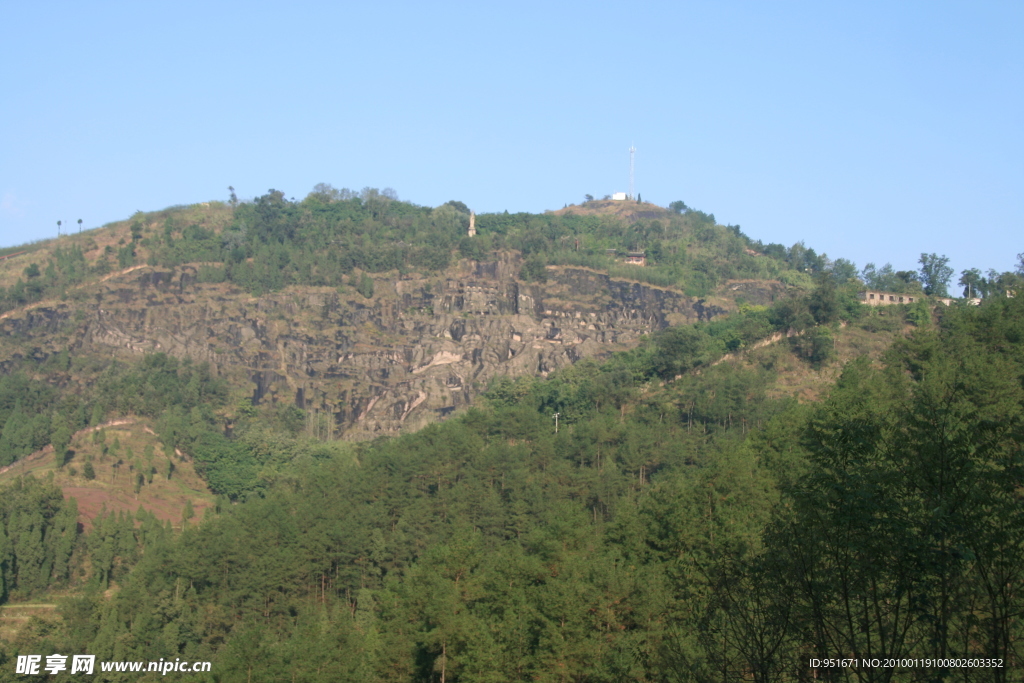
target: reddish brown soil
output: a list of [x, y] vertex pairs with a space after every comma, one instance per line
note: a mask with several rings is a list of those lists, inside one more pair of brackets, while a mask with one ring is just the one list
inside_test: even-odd
[[[105, 510], [109, 513], [127, 512], [133, 515], [141, 507], [177, 528], [182, 527], [182, 517], [188, 501], [192, 503], [194, 514], [192, 521], [200, 521], [205, 510], [213, 505], [214, 497], [194, 469], [192, 459], [178, 451], [174, 458], [174, 472], [169, 480], [165, 475], [167, 459], [164, 453], [164, 447], [151, 427], [137, 418], [121, 418], [76, 433], [72, 440], [73, 458], [65, 468], [57, 468], [51, 445], [0, 470], [0, 486], [23, 475], [50, 480], [62, 489], [65, 499], [77, 498], [79, 511], [78, 522], [86, 529], [92, 528], [94, 519]], [[121, 445], [121, 453], [104, 457], [101, 447], [92, 437], [101, 428], [107, 435], [106, 444], [111, 445], [116, 439]], [[134, 481], [139, 471], [149, 472], [152, 466], [158, 471], [135, 494]], [[82, 473], [87, 458], [94, 464], [95, 480], [86, 480]], [[114, 462], [123, 458], [132, 461], [141, 470], [132, 471], [130, 467], [114, 467]], [[146, 458], [147, 446], [154, 455]], [[129, 448], [134, 454], [134, 459], [128, 456]]]
[[[182, 514], [186, 501], [184, 495], [178, 500], [162, 498], [146, 500], [136, 500], [134, 496], [121, 491], [111, 491], [81, 486], [62, 486], [65, 499], [76, 498], [79, 512], [78, 521], [86, 531], [91, 530], [93, 520], [101, 514], [105, 509], [107, 513], [124, 511], [134, 515], [140, 506], [152, 513], [162, 521], [170, 521], [174, 527], [180, 527]], [[212, 504], [198, 499], [192, 499], [195, 516], [193, 520], [201, 519], [205, 511]]]

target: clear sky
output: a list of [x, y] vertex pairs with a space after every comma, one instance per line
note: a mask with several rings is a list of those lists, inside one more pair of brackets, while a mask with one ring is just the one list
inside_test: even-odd
[[393, 187], [402, 199], [430, 206], [457, 198], [478, 211], [542, 211], [628, 188], [628, 146], [636, 145], [636, 187], [643, 199], [665, 205], [678, 198], [766, 242], [803, 242], [834, 257], [914, 269], [920, 252], [947, 254], [958, 272], [967, 267], [1011, 269], [1024, 246], [1024, 2], [578, 2], [535, 3], [153, 2], [7, 2], [0, 3], [0, 246], [56, 235], [56, 220], [93, 227], [142, 211], [227, 197], [229, 184], [245, 199], [274, 188], [300, 199], [319, 181], [350, 188]]

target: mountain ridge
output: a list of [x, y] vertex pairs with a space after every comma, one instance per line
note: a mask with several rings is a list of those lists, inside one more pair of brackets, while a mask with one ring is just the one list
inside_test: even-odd
[[[39, 245], [10, 263], [0, 263], [0, 283], [7, 298], [51, 294], [0, 313], [0, 366], [9, 370], [25, 359], [44, 360], [66, 349], [123, 358], [159, 351], [209, 364], [255, 403], [285, 401], [329, 417], [331, 435], [360, 439], [417, 428], [467, 405], [498, 375], [546, 374], [581, 359], [619, 351], [670, 325], [707, 321], [737, 308], [737, 302], [768, 304], [791, 287], [778, 280], [732, 279], [703, 296], [669, 285], [657, 258], [654, 268], [620, 265], [603, 245], [649, 240], [664, 263], [687, 263], [681, 240], [695, 253], [712, 252], [740, 238], [724, 228], [720, 236], [702, 214], [691, 226], [686, 217], [652, 205], [639, 205], [664, 220], [625, 223], [621, 210], [636, 211], [622, 202], [591, 202], [583, 218], [563, 209], [559, 216], [479, 215], [479, 238], [466, 242], [464, 205], [455, 201], [435, 209], [405, 205], [369, 191], [362, 199], [316, 192], [301, 203], [289, 203], [273, 192], [250, 205], [231, 207], [218, 201], [168, 209]], [[285, 258], [280, 245], [312, 240], [323, 245], [313, 270], [351, 256], [327, 237], [340, 234], [358, 258], [373, 258], [376, 241], [366, 242], [367, 229], [408, 236], [393, 248], [432, 257], [417, 267], [374, 271], [346, 265], [332, 284], [317, 284], [320, 274], [267, 291], [231, 273], [259, 271], [263, 259]], [[281, 226], [282, 214], [300, 222], [328, 216], [338, 207], [342, 218], [319, 237]], [[455, 254], [441, 258], [432, 241], [441, 238]], [[576, 234], [574, 248], [566, 249], [565, 234]], [[308, 253], [289, 247], [292, 261]], [[671, 232], [676, 243], [657, 241]], [[428, 233], [416, 233], [417, 220]]]

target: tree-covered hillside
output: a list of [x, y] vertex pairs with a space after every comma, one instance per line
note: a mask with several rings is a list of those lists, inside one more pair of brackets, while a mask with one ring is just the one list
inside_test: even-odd
[[[984, 286], [982, 304], [863, 306], [856, 296], [864, 284], [939, 295], [952, 276], [942, 256], [923, 254], [920, 273], [834, 261], [803, 246], [764, 245], [678, 201], [670, 208], [593, 202], [548, 214], [480, 214], [469, 237], [470, 209], [457, 200], [433, 209], [402, 202], [390, 191], [353, 192], [321, 186], [300, 202], [273, 191], [250, 202], [171, 208], [53, 244], [34, 245], [0, 267], [8, 336], [0, 383], [0, 605], [52, 599], [59, 606], [50, 618], [0, 617], [0, 681], [16, 678], [12, 663], [19, 654], [90, 653], [102, 660], [211, 660], [216, 681], [841, 681], [1020, 681], [1024, 518], [1024, 296], [1013, 297], [1024, 273], [963, 274], [969, 294]], [[268, 293], [317, 287], [349, 292], [360, 307], [394, 274], [429, 273], [443, 281], [451, 266], [488, 259], [513, 264], [516, 292], [572, 267], [631, 281], [630, 288], [706, 296], [727, 282], [780, 279], [767, 306], [734, 297], [732, 312], [691, 324], [658, 327], [617, 354], [582, 359], [558, 370], [495, 377], [477, 404], [411, 435], [341, 443], [303, 385], [264, 401], [227, 369], [181, 354], [141, 352], [101, 302], [142, 300], [122, 313], [146, 327], [196, 290], [195, 273], [212, 305], [187, 310], [231, 317], [225, 298], [244, 298], [256, 327], [281, 326], [286, 345], [307, 334]], [[127, 467], [136, 496], [186, 462], [208, 487], [202, 522], [188, 501], [178, 528], [143, 508], [83, 518], [66, 482], [90, 486], [98, 467], [78, 444], [87, 431], [107, 477]], [[992, 658], [1003, 666], [808, 667], [808, 660], [837, 657], [893, 659]], [[252, 370], [286, 373], [283, 349], [237, 329], [224, 338], [252, 342]], [[142, 456], [105, 440], [102, 423], [129, 417], [150, 440]], [[99, 293], [100, 282], [147, 268], [167, 291], [132, 291], [124, 280]], [[393, 339], [374, 349], [419, 370], [450, 359], [431, 350], [413, 364]], [[316, 305], [335, 358], [355, 347]], [[466, 332], [466, 310], [432, 333], [430, 345]], [[29, 453], [34, 466], [49, 457], [59, 477], [22, 476]], [[101, 353], [89, 341], [104, 334], [130, 353]], [[555, 322], [536, 344], [546, 349], [568, 325]], [[364, 315], [359, 322], [381, 338], [397, 334]], [[647, 266], [626, 266], [622, 257], [643, 250]], [[584, 329], [567, 298], [561, 317]], [[426, 306], [418, 306], [400, 325], [416, 326]], [[96, 680], [150, 680], [106, 672]], [[82, 333], [87, 306], [98, 324]], [[399, 371], [381, 362], [371, 373]], [[349, 381], [341, 371], [323, 381]]]
[[[1022, 525], [1019, 494], [1024, 486], [1024, 300], [992, 298], [979, 307], [942, 308], [937, 323], [928, 317], [880, 359], [851, 361], [824, 402], [804, 405], [773, 392], [779, 356], [766, 353], [753, 363], [716, 362], [735, 339], [759, 338], [783, 317], [807, 321], [807, 332], [780, 343], [805, 357], [819, 330], [883, 325], [879, 310], [862, 318], [826, 283], [808, 297], [768, 311], [749, 311], [722, 324], [667, 330], [645, 346], [602, 363], [586, 362], [544, 380], [523, 378], [494, 385], [484, 406], [413, 435], [361, 445], [345, 455], [307, 455], [292, 461], [288, 473], [177, 537], [146, 522], [113, 518], [79, 544], [87, 589], [62, 605], [60, 622], [26, 628], [0, 659], [27, 652], [90, 652], [102, 659], [211, 659], [217, 680], [572, 681], [1020, 680]], [[996, 658], [1003, 668], [902, 667], [812, 671], [806, 662], [839, 654], [857, 658]], [[33, 484], [6, 512], [6, 576], [16, 576], [25, 541], [16, 521], [46, 499], [43, 485]], [[55, 585], [71, 580], [51, 569], [47, 575]], [[291, 443], [280, 431], [274, 451]], [[62, 557], [43, 545], [38, 557]]]

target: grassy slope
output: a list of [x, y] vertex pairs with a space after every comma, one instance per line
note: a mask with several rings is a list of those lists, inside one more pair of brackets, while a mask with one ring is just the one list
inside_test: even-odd
[[767, 393], [770, 398], [792, 397], [802, 402], [814, 402], [820, 400], [838, 378], [845, 364], [862, 355], [878, 362], [895, 340], [909, 333], [914, 328], [908, 327], [897, 332], [881, 331], [869, 331], [855, 324], [842, 326], [835, 334], [835, 356], [828, 362], [817, 368], [797, 355], [792, 348], [791, 339], [778, 335], [766, 341], [764, 346], [744, 351], [737, 355], [727, 354], [720, 362], [733, 363], [747, 368], [762, 367], [774, 370], [777, 374], [774, 384]]
[[[91, 264], [106, 254], [116, 269], [116, 250], [131, 240], [130, 226], [138, 219], [144, 226], [143, 241], [137, 248], [137, 263], [145, 263], [150, 252], [146, 247], [147, 240], [158, 236], [158, 232], [167, 216], [172, 215], [183, 225], [195, 224], [218, 231], [230, 223], [232, 216], [231, 208], [219, 201], [180, 207], [172, 207], [159, 211], [138, 214], [130, 219], [110, 223], [102, 227], [77, 233], [77, 225], [70, 234], [15, 247], [0, 249], [0, 257], [5, 253], [28, 252], [8, 259], [0, 260], [0, 286], [7, 287], [13, 285], [30, 263], [35, 263], [42, 267], [51, 257], [55, 248], [77, 246], [81, 248], [87, 261]], [[108, 246], [115, 254], [107, 254]]]
[[[58, 468], [52, 447], [47, 447], [19, 461], [0, 473], [0, 488], [24, 474], [51, 480], [64, 491], [65, 498], [77, 498], [80, 522], [87, 530], [102, 511], [135, 513], [140, 506], [180, 529], [187, 500], [192, 502], [194, 513], [193, 521], [201, 518], [205, 509], [213, 506], [215, 497], [195, 471], [189, 456], [176, 454], [170, 460], [174, 467], [169, 480], [166, 476], [167, 458], [162, 444], [144, 421], [123, 417], [104, 426], [105, 444], [94, 443], [93, 429], [77, 433], [70, 446], [73, 456], [62, 468]], [[151, 482], [143, 485], [138, 494], [134, 491], [136, 473], [149, 473], [151, 467], [158, 469]], [[83, 470], [87, 458], [91, 458], [96, 477], [92, 481], [86, 480]], [[116, 440], [120, 446], [116, 454], [110, 450]], [[152, 456], [146, 457], [147, 447], [152, 447]], [[107, 455], [102, 454], [104, 445], [109, 449]]]
[[50, 602], [43, 602], [36, 600], [30, 603], [7, 604], [0, 607], [0, 641], [14, 641], [20, 630], [30, 623], [33, 619], [51, 621], [58, 618], [56, 612], [57, 604]]

